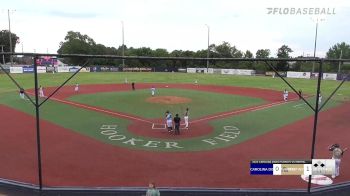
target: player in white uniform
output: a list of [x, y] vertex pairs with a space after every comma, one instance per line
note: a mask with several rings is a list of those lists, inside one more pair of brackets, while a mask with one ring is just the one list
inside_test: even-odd
[[185, 114], [184, 114], [185, 128], [188, 129], [189, 125], [189, 108], [186, 108]]
[[153, 85], [151, 88], [151, 95], [154, 96], [155, 94], [156, 89]]
[[285, 89], [283, 93], [283, 98], [285, 102], [288, 101], [288, 91]]
[[24, 89], [22, 88], [20, 88], [20, 94], [19, 94], [21, 99], [25, 99]]
[[334, 144], [329, 147], [329, 151], [332, 151], [332, 159], [335, 159], [335, 172], [333, 176], [332, 174], [332, 178], [334, 178], [338, 176], [339, 176], [340, 172], [340, 167], [341, 159], [344, 153], [347, 149], [348, 148], [341, 149], [339, 144]]
[[318, 97], [319, 105], [321, 105], [322, 101], [322, 96], [320, 92]]
[[43, 89], [43, 88], [40, 84], [39, 91], [39, 97], [45, 97]]
[[169, 133], [170, 132], [171, 132], [173, 127], [172, 124], [172, 115], [168, 110], [166, 113], [166, 125]]
[[77, 92], [79, 91], [79, 86], [78, 82], [75, 86], [74, 91]]

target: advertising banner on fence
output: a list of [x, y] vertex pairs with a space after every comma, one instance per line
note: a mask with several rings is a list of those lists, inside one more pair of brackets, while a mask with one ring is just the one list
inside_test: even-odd
[[323, 75], [322, 75], [324, 80], [337, 80], [337, 74], [333, 73], [323, 73]]
[[221, 69], [221, 74], [224, 74], [233, 75], [233, 69]]
[[23, 67], [10, 67], [10, 73], [23, 73]]
[[62, 73], [69, 72], [69, 67], [57, 67], [57, 72]]
[[[276, 77], [278, 76], [275, 72], [271, 71], [267, 71], [266, 73], [265, 71], [265, 76], [269, 76]], [[283, 77], [286, 77], [287, 73], [285, 72], [279, 72], [277, 73]]]
[[290, 78], [299, 78], [310, 79], [310, 74], [311, 76], [310, 72], [296, 72], [288, 71], [287, 73], [287, 77]]
[[34, 67], [32, 66], [24, 66], [23, 69], [23, 73], [33, 73], [34, 71]]
[[110, 71], [113, 72], [118, 72], [119, 70], [119, 68], [117, 67], [110, 67]]
[[207, 68], [196, 68], [196, 73], [207, 73]]
[[69, 66], [69, 72], [75, 72], [77, 71], [82, 67], [78, 66]]
[[350, 81], [350, 75], [348, 74], [338, 74], [337, 79], [337, 80], [341, 80], [345, 79], [346, 81]]
[[196, 68], [187, 68], [187, 73], [196, 73]]
[[85, 67], [81, 69], [80, 72], [90, 72], [90, 67]]
[[51, 73], [55, 71], [55, 67], [47, 67], [46, 70], [47, 73]]
[[255, 71], [254, 70], [238, 69], [221, 69], [221, 74], [232, 75], [245, 75], [250, 76], [255, 74]]
[[46, 73], [46, 67], [44, 66], [37, 66], [37, 73]]

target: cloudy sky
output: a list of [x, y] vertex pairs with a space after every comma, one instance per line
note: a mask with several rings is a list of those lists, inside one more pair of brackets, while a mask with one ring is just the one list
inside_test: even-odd
[[317, 49], [317, 56], [323, 57], [330, 47], [339, 42], [345, 42], [350, 43], [350, 1], [344, 0], [244, 0], [88, 0], [0, 0], [1, 9], [0, 16], [0, 30], [8, 29], [7, 10], [16, 10], [10, 12], [11, 24], [11, 30], [19, 36], [21, 43], [17, 45], [16, 52], [22, 52], [22, 43], [24, 52], [29, 52], [56, 53], [67, 32], [71, 30], [87, 34], [97, 42], [105, 45], [117, 47], [122, 44], [122, 28], [121, 21], [124, 21], [125, 35], [125, 44], [129, 47], [139, 47], [164, 48], [170, 51], [177, 49], [196, 51], [207, 47], [207, 23], [210, 28], [210, 43], [219, 44], [223, 41], [227, 41], [241, 50], [250, 50], [255, 54], [256, 50], [264, 48], [270, 49], [273, 57], [281, 45], [286, 44], [294, 50], [292, 56], [306, 55], [313, 55], [316, 20], [314, 15], [268, 14], [268, 8], [322, 8], [328, 8], [332, 14], [320, 16], [325, 21], [319, 22]]

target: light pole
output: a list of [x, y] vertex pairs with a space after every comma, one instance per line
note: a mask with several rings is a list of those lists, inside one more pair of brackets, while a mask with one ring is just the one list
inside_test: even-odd
[[[339, 61], [338, 68], [338, 72], [340, 75], [341, 65], [341, 61]], [[342, 49], [340, 55], [339, 60], [343, 59], [342, 58]]]
[[[317, 41], [318, 29], [318, 25], [319, 19], [317, 17], [316, 22], [316, 28], [315, 32], [314, 47], [314, 56], [313, 56], [315, 59], [316, 55]], [[315, 62], [313, 62], [312, 71], [313, 74], [315, 67]], [[322, 21], [325, 19], [323, 19], [319, 20]]]
[[[4, 54], [2, 55], [3, 63], [5, 66], [5, 61]], [[6, 45], [0, 45], [0, 46], [2, 50], [2, 52], [4, 52], [3, 47]]]
[[[122, 56], [124, 57], [125, 54], [123, 53], [125, 52], [124, 49], [124, 23], [125, 22], [121, 21], [122, 27]], [[122, 62], [122, 66], [124, 69], [125, 65], [125, 60], [123, 57]]]
[[[9, 37], [10, 49], [10, 53], [14, 52], [12, 50], [12, 41], [11, 30], [10, 15], [10, 11], [8, 8], [8, 18], [9, 32]], [[12, 66], [13, 63], [13, 57], [14, 56], [10, 55], [10, 60]], [[17, 10], [10, 10], [14, 12], [15, 11]]]
[[205, 24], [207, 28], [208, 31], [207, 32], [208, 36], [207, 34], [207, 72], [208, 74], [209, 62], [209, 41], [210, 29], [209, 25]]

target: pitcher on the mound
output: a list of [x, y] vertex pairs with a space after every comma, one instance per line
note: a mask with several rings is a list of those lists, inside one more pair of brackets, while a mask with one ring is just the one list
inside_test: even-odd
[[184, 114], [185, 128], [188, 129], [189, 125], [189, 108], [186, 108], [185, 114]]

